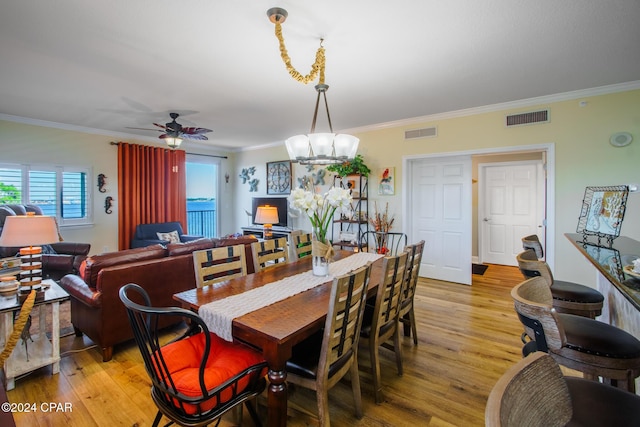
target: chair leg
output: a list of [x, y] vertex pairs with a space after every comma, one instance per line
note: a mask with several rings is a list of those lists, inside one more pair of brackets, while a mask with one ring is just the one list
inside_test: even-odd
[[155, 418], [153, 423], [152, 425], [153, 427], [157, 427], [159, 424], [160, 420], [161, 420], [163, 415], [162, 414], [160, 411], [158, 411]]
[[357, 419], [361, 419], [363, 415], [362, 410], [362, 404], [360, 383], [358, 362], [355, 356], [351, 367], [350, 372], [354, 402], [355, 416], [356, 414]]
[[403, 375], [403, 360], [401, 340], [400, 331], [399, 325], [397, 325], [396, 330], [394, 334], [394, 352], [395, 352], [398, 375], [401, 376]]
[[252, 401], [249, 400], [245, 402], [245, 404], [250, 415], [256, 427], [261, 427], [262, 425], [261, 423], [257, 412]]
[[328, 390], [323, 386], [321, 390], [319, 387], [316, 391], [319, 421], [319, 426], [321, 427], [330, 426], [329, 417], [329, 413]]
[[382, 403], [381, 382], [380, 364], [379, 359], [378, 343], [376, 339], [369, 339], [369, 349], [371, 362], [371, 368], [373, 380], [375, 399], [376, 403], [378, 404]]
[[411, 330], [413, 335], [413, 339], [414, 345], [418, 346], [417, 332], [416, 323], [416, 319], [414, 311], [413, 304], [408, 314], [411, 326]]

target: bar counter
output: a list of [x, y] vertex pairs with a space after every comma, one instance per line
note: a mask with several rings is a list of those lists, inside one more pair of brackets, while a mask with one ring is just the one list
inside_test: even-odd
[[625, 267], [632, 265], [633, 260], [640, 257], [640, 242], [630, 238], [621, 236], [613, 240], [613, 244], [609, 246], [606, 241], [598, 242], [596, 237], [589, 236], [586, 240], [582, 234], [572, 233], [564, 234], [568, 239], [598, 271], [597, 281], [598, 289], [605, 297], [605, 302], [602, 313], [597, 319], [623, 329], [640, 339], [640, 277], [636, 276], [625, 271]]

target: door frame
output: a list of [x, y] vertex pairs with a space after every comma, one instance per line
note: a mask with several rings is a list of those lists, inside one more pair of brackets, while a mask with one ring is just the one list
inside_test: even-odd
[[402, 166], [403, 170], [402, 175], [403, 182], [402, 189], [402, 222], [403, 232], [408, 233], [408, 228], [409, 220], [408, 216], [410, 187], [412, 186], [411, 177], [412, 168], [415, 161], [431, 158], [448, 157], [469, 155], [467, 156], [490, 154], [511, 154], [519, 152], [543, 151], [546, 159], [546, 195], [545, 206], [546, 228], [546, 261], [553, 271], [555, 255], [555, 143], [547, 143], [518, 146], [498, 147], [437, 153], [407, 155], [402, 157]]
[[537, 176], [535, 184], [536, 190], [537, 201], [543, 209], [535, 212], [537, 224], [541, 224], [543, 237], [541, 241], [544, 247], [546, 239], [546, 231], [544, 225], [544, 216], [546, 213], [544, 209], [546, 199], [544, 178], [545, 180], [544, 170], [545, 158], [538, 160], [524, 160], [500, 162], [487, 162], [478, 164], [478, 193], [477, 226], [478, 262], [484, 263], [484, 240], [489, 237], [485, 235], [484, 228], [484, 220], [481, 218], [489, 215], [486, 211], [488, 204], [486, 200], [487, 195], [486, 190], [486, 171], [488, 167], [507, 166], [535, 165]]

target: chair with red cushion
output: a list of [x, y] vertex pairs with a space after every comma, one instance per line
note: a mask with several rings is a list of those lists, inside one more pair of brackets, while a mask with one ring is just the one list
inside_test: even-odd
[[[136, 341], [143, 358], [146, 370], [152, 381], [151, 396], [159, 410], [152, 425], [157, 426], [163, 415], [179, 425], [198, 426], [207, 425], [244, 402], [256, 425], [260, 425], [256, 410], [248, 401], [261, 393], [265, 387], [266, 363], [260, 353], [242, 344], [228, 342], [210, 332], [201, 318], [191, 311], [175, 307], [153, 308], [145, 290], [136, 284], [127, 284], [120, 289], [119, 296], [126, 308]], [[165, 344], [157, 327], [165, 316], [181, 317], [191, 327], [180, 337]]]

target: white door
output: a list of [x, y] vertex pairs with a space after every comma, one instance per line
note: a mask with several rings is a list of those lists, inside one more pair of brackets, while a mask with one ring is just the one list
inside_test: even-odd
[[480, 262], [516, 266], [516, 254], [522, 251], [521, 237], [537, 233], [544, 245], [542, 229], [544, 190], [544, 178], [541, 160], [520, 162], [487, 164], [480, 164], [479, 221], [480, 239]]
[[471, 284], [471, 161], [471, 156], [456, 156], [413, 160], [410, 167], [411, 174], [408, 205], [410, 214], [408, 230], [413, 241], [425, 240], [426, 244], [423, 255], [420, 276], [465, 284]]

